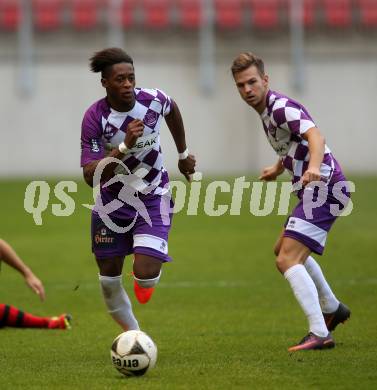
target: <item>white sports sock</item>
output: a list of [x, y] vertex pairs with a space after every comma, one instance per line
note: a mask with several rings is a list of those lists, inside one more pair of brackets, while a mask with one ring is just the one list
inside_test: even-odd
[[161, 271], [162, 273], [161, 269], [160, 272], [158, 276], [154, 278], [150, 279], [140, 279], [134, 276], [134, 279], [140, 287], [147, 288], [153, 287], [159, 282], [161, 275]]
[[111, 277], [99, 275], [99, 279], [104, 299], [109, 312], [116, 322], [118, 322], [124, 330], [139, 330], [139, 325], [132, 311], [132, 307], [129, 298], [122, 285], [122, 275]]
[[333, 293], [325, 278], [319, 265], [313, 257], [309, 256], [304, 264], [307, 271], [311, 277], [316, 287], [318, 292], [320, 305], [323, 313], [331, 313], [336, 311], [339, 305], [339, 302]]
[[321, 337], [327, 336], [328, 332], [321, 310], [319, 303], [317, 291], [313, 281], [302, 264], [296, 264], [287, 270], [283, 275], [290, 284], [296, 298], [308, 319], [310, 331], [311, 332]]

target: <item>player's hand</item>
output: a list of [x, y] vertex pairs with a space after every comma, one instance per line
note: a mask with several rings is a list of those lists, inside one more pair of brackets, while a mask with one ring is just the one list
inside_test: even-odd
[[130, 149], [135, 145], [138, 138], [143, 135], [144, 128], [144, 124], [142, 120], [138, 119], [135, 119], [128, 124], [126, 134], [124, 141], [125, 145]]
[[259, 180], [267, 181], [271, 181], [276, 180], [277, 176], [279, 176], [282, 172], [282, 170], [277, 168], [277, 166], [275, 165], [273, 166], [266, 167], [262, 170], [262, 174], [259, 176]]
[[189, 154], [187, 158], [182, 160], [178, 160], [178, 168], [180, 172], [184, 175], [187, 180], [187, 181], [191, 182], [191, 175], [196, 172], [195, 171], [196, 160], [194, 155], [190, 154]]
[[44, 301], [45, 299], [45, 292], [44, 287], [41, 281], [40, 281], [32, 272], [25, 275], [25, 281], [30, 288], [40, 297], [41, 301]]
[[319, 169], [315, 168], [308, 168], [304, 173], [300, 180], [302, 184], [303, 187], [305, 187], [310, 183], [316, 181], [320, 181], [321, 179], [321, 175]]

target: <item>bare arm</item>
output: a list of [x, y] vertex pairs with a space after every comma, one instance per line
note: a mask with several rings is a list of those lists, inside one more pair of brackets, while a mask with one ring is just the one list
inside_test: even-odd
[[[110, 162], [110, 158], [115, 158], [119, 160], [123, 159], [125, 155], [124, 153], [120, 152], [118, 148], [114, 148], [104, 159], [93, 161], [87, 164], [83, 168], [83, 175], [86, 182], [89, 186], [93, 187], [93, 177], [96, 169], [99, 164], [103, 165], [103, 169], [102, 173], [101, 180], [108, 180], [114, 175], [114, 171], [118, 164], [119, 163], [114, 162]], [[128, 124], [126, 133], [124, 143], [128, 149], [132, 148], [135, 144], [138, 138], [143, 135], [144, 126], [143, 122], [139, 119], [135, 119]]]
[[[173, 100], [172, 104], [172, 108], [169, 114], [165, 118], [168, 127], [171, 133], [177, 148], [178, 153], [182, 153], [186, 151], [187, 147], [186, 143], [184, 126], [181, 114], [177, 105]], [[185, 176], [188, 181], [190, 181], [190, 177], [189, 175], [195, 172], [196, 159], [193, 155], [189, 154], [186, 159], [180, 159], [178, 162], [178, 167], [181, 173]]]
[[284, 167], [281, 159], [279, 158], [277, 162], [272, 166], [264, 168], [260, 177], [259, 176], [259, 180], [271, 181], [276, 180], [277, 176], [278, 176], [283, 173], [285, 168]]
[[0, 239], [0, 260], [2, 260], [22, 274], [28, 286], [43, 300], [45, 299], [45, 293], [44, 288], [42, 283], [34, 274], [31, 270], [21, 259], [9, 244], [4, 241]]
[[319, 181], [321, 177], [320, 171], [320, 167], [324, 157], [325, 145], [325, 139], [320, 132], [318, 128], [314, 127], [305, 132], [302, 136], [308, 143], [309, 150], [310, 156], [308, 169], [304, 173], [302, 177], [302, 183], [304, 187], [309, 183], [313, 181]]

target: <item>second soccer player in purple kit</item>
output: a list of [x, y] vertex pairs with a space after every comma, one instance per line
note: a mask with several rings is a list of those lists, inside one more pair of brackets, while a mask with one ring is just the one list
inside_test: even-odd
[[[347, 320], [350, 316], [350, 309], [336, 298], [315, 259], [311, 255], [311, 251], [322, 256], [328, 232], [338, 216], [333, 210], [343, 210], [349, 199], [349, 187], [339, 165], [325, 141], [323, 136], [305, 107], [296, 101], [269, 88], [269, 78], [265, 72], [263, 60], [248, 51], [235, 58], [231, 68], [235, 83], [242, 99], [260, 115], [265, 133], [269, 142], [280, 158], [274, 165], [264, 169], [260, 178], [267, 181], [274, 180], [287, 169], [292, 177], [292, 186], [298, 197], [299, 201], [287, 221], [274, 249], [277, 267], [289, 283], [296, 298], [309, 321], [309, 333], [296, 345], [289, 348], [291, 352], [300, 350], [333, 348], [335, 344], [331, 334], [338, 324]], [[323, 201], [321, 206], [309, 207], [316, 199], [321, 197]]]

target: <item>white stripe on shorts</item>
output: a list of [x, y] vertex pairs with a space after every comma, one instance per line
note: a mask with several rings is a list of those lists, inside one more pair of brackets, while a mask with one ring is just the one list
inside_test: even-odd
[[295, 231], [304, 235], [312, 239], [317, 242], [324, 248], [327, 236], [327, 232], [319, 227], [305, 220], [298, 218], [290, 217], [286, 226], [285, 230]]
[[154, 236], [147, 234], [137, 234], [133, 236], [134, 240], [133, 248], [134, 247], [142, 247], [151, 248], [160, 252], [164, 254], [168, 254], [168, 243], [164, 239]]

